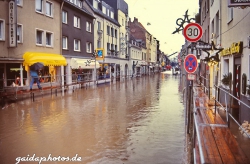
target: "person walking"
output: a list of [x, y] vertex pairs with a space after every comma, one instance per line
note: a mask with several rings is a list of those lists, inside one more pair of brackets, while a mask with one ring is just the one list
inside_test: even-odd
[[43, 88], [40, 86], [40, 84], [39, 77], [37, 71], [33, 70], [30, 70], [31, 80], [30, 86], [30, 90], [32, 91], [32, 87], [34, 83], [35, 81], [37, 85], [40, 90]]

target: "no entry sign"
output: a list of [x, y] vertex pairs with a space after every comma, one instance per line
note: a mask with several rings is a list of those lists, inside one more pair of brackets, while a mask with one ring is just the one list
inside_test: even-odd
[[183, 36], [184, 34], [185, 39], [191, 42], [195, 42], [199, 40], [202, 36], [202, 28], [199, 24], [195, 23], [188, 23], [190, 24], [186, 25], [183, 31]]
[[198, 66], [198, 62], [196, 56], [192, 54], [189, 54], [185, 57], [184, 62], [184, 67], [187, 73], [194, 73], [196, 70]]

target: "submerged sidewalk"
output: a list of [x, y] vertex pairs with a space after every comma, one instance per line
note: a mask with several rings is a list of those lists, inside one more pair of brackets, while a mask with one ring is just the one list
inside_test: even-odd
[[238, 144], [237, 141], [225, 122], [223, 120], [217, 111], [215, 111], [213, 107], [209, 107], [209, 100], [207, 95], [203, 92], [202, 88], [198, 86], [193, 86], [193, 108], [194, 112], [193, 116], [195, 132], [194, 137], [194, 148], [193, 150], [195, 163], [199, 163], [224, 164], [222, 163], [229, 164], [246, 164], [250, 163], [250, 161]]

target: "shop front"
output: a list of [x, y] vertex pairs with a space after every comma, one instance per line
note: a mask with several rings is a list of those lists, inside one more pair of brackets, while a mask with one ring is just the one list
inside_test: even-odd
[[70, 73], [67, 73], [66, 79], [66, 83], [69, 84], [73, 83], [78, 82], [92, 81], [96, 79], [96, 75], [95, 70], [98, 70], [100, 66], [99, 62], [93, 59], [85, 59], [75, 58], [71, 58], [70, 63], [70, 69], [71, 67]]
[[230, 72], [232, 75], [232, 79], [231, 77], [232, 83], [232, 90], [233, 96], [237, 98], [232, 99], [232, 104], [234, 107], [232, 111], [233, 116], [234, 116], [238, 121], [243, 122], [244, 118], [245, 120], [249, 120], [250, 118], [249, 109], [245, 106], [238, 102], [240, 101], [236, 100], [238, 99], [246, 103], [247, 104], [249, 104], [249, 101], [247, 99], [248, 96], [247, 93], [243, 91], [246, 90], [246, 81], [242, 80], [244, 76], [242, 76], [247, 74], [247, 69], [246, 69], [249, 65], [249, 63], [245, 62], [246, 60], [247, 62], [247, 57], [248, 56], [244, 55], [244, 50], [243, 43], [244, 42], [240, 41], [238, 42], [232, 43], [230, 47], [224, 49], [220, 54], [223, 60], [222, 60], [224, 69], [223, 67], [224, 73], [223, 71], [222, 76], [228, 75]]
[[[24, 80], [25, 81], [24, 85], [27, 86], [29, 85], [30, 79], [30, 66], [34, 64], [35, 63], [39, 63], [37, 62], [43, 63], [44, 67], [38, 70], [37, 69], [40, 78], [40, 82], [45, 84], [41, 84], [44, 85], [52, 83], [61, 84], [63, 80], [63, 72], [60, 70], [62, 69], [61, 66], [66, 66], [67, 64], [66, 60], [63, 56], [58, 54], [54, 54], [38, 52], [26, 52], [23, 56], [24, 61], [23, 63], [24, 69], [27, 73], [28, 74], [23, 77], [27, 76], [27, 79]], [[22, 75], [20, 80], [23, 80], [22, 77]]]

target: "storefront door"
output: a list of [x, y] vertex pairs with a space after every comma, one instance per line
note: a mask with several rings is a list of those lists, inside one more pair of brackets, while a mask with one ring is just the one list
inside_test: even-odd
[[[234, 70], [233, 85], [233, 94], [236, 98], [240, 99], [240, 95], [241, 91], [240, 92], [241, 80], [241, 58], [235, 58]], [[233, 105], [232, 114], [237, 118], [235, 119], [239, 119], [239, 104], [237, 100], [235, 99], [234, 98]]]

